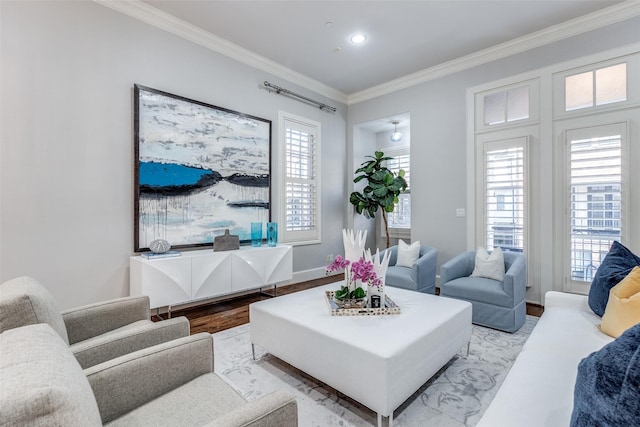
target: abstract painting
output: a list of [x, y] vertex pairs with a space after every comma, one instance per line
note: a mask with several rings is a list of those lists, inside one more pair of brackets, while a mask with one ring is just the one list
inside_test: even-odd
[[215, 236], [224, 234], [225, 229], [240, 237], [241, 243], [250, 242], [250, 222], [267, 223], [270, 219], [270, 175], [271, 121], [185, 98], [139, 85], [134, 85], [135, 188], [135, 207], [134, 250], [138, 252], [147, 249], [150, 242], [157, 239], [168, 240], [173, 249], [211, 245]]

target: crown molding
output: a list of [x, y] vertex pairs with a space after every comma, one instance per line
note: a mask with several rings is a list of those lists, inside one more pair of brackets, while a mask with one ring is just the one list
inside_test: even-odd
[[95, 2], [168, 32], [212, 50], [218, 53], [255, 68], [286, 80], [288, 82], [293, 83], [343, 104], [347, 104], [348, 98], [346, 94], [318, 81], [279, 64], [227, 40], [212, 34], [149, 5], [139, 0], [92, 0]]
[[341, 103], [351, 105], [414, 86], [439, 78], [555, 42], [640, 15], [640, 0], [627, 0], [609, 7], [489, 48], [431, 67], [349, 95], [237, 45], [188, 23], [138, 0], [93, 0], [93, 1], [207, 48], [257, 69], [263, 71]]
[[628, 0], [612, 6], [512, 40], [420, 71], [390, 81], [358, 92], [353, 93], [348, 96], [348, 106], [404, 89], [474, 67], [555, 42], [640, 15], [640, 0]]

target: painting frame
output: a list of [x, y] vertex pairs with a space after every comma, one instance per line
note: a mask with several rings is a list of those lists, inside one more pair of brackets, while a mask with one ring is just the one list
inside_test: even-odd
[[271, 222], [271, 177], [272, 121], [134, 83], [134, 252], [146, 251], [151, 241], [161, 239], [169, 241], [173, 250], [212, 246], [214, 238], [229, 229], [231, 234], [239, 234], [241, 245], [250, 243], [250, 222]]

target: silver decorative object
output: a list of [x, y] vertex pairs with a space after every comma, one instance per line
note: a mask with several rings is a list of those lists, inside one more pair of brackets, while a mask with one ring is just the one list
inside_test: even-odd
[[230, 235], [228, 229], [225, 229], [224, 235], [214, 237], [213, 251], [220, 251], [235, 250], [239, 249], [239, 235]]
[[164, 253], [170, 250], [171, 246], [171, 244], [166, 240], [162, 239], [158, 239], [149, 243], [149, 249], [154, 253]]

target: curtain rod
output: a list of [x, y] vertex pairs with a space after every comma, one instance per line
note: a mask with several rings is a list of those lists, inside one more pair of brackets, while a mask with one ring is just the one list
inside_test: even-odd
[[278, 94], [283, 94], [298, 98], [307, 102], [318, 106], [322, 110], [327, 110], [332, 112], [336, 112], [336, 108], [320, 102], [314, 100], [298, 94], [287, 89], [280, 87], [269, 82], [265, 80], [264, 86], [270, 89], [272, 89]]

